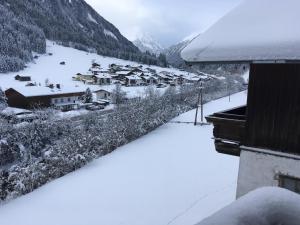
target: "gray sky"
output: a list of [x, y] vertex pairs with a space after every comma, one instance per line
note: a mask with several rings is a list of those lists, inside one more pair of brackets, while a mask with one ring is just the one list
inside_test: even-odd
[[132, 41], [140, 34], [145, 33], [151, 36], [160, 42], [165, 47], [178, 42], [193, 33], [198, 33], [202, 32], [210, 26], [230, 10], [243, 0], [185, 0], [181, 1], [175, 0], [86, 0], [89, 4], [95, 8], [99, 13], [102, 16], [117, 27], [125, 37]]

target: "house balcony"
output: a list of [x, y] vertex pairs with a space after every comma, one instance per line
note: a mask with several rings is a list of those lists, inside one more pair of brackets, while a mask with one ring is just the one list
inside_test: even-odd
[[246, 105], [241, 107], [235, 108], [225, 111], [216, 113], [210, 116], [206, 117], [207, 121], [214, 125], [214, 135], [215, 145], [217, 152], [231, 155], [236, 156], [240, 156], [240, 147], [244, 141], [246, 125]]

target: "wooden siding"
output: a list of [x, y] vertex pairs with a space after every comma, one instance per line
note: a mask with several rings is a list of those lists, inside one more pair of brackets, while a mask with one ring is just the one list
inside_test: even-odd
[[215, 144], [216, 150], [220, 153], [222, 153], [236, 156], [240, 156], [240, 146], [243, 142], [245, 137], [245, 129], [246, 119], [245, 115], [246, 111], [246, 106], [244, 106], [225, 111], [216, 113], [211, 116], [207, 117], [206, 118], [208, 122], [213, 123], [214, 127], [213, 133], [214, 133]]
[[300, 68], [300, 64], [251, 64], [248, 99], [246, 130], [246, 145], [251, 147], [266, 148], [276, 151], [300, 154]]
[[12, 107], [28, 109], [29, 108], [28, 104], [29, 105], [26, 98], [18, 92], [17, 92], [13, 89], [9, 89], [5, 91], [5, 94], [7, 98], [7, 102], [10, 107]]

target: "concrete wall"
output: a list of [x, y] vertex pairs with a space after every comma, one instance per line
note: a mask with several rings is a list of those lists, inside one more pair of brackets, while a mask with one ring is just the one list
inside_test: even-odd
[[242, 150], [240, 158], [240, 164], [238, 181], [237, 194], [237, 198], [241, 197], [251, 191], [261, 187], [272, 186], [279, 186], [279, 175], [284, 175], [293, 177], [300, 178], [300, 158], [295, 157], [286, 155], [279, 156], [263, 153]]

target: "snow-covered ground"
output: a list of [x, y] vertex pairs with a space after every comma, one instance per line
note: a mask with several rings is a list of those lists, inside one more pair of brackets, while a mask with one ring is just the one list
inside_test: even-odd
[[[24, 87], [27, 82], [23, 82], [15, 81], [14, 77], [19, 74], [26, 76], [31, 76], [32, 82], [36, 82], [38, 84], [44, 85], [46, 79], [49, 79], [49, 83], [57, 84], [61, 84], [63, 91], [64, 88], [74, 88], [74, 91], [79, 90], [79, 91], [89, 87], [93, 90], [103, 89], [109, 91], [113, 90], [116, 87], [113, 85], [105, 86], [91, 85], [89, 86], [77, 81], [73, 81], [72, 78], [78, 73], [85, 74], [91, 66], [93, 60], [101, 64], [101, 68], [108, 68], [109, 64], [113, 63], [123, 65], [138, 65], [137, 63], [114, 58], [100, 56], [100, 55], [89, 53], [71, 48], [61, 46], [47, 40], [47, 53], [48, 54], [42, 55], [33, 63], [29, 63], [27, 68], [23, 71], [12, 73], [0, 74], [0, 86], [3, 90], [13, 87]], [[124, 87], [123, 89], [128, 93], [128, 97], [136, 97], [144, 94], [145, 87]], [[156, 72], [166, 71], [183, 74], [188, 73], [171, 68], [165, 68], [154, 66], [149, 67], [158, 70]], [[66, 62], [66, 65], [59, 65], [62, 61]], [[51, 57], [48, 53], [54, 54]], [[145, 65], [146, 68], [150, 66]]]
[[[239, 158], [220, 154], [215, 151], [212, 136], [212, 126], [196, 127], [191, 124], [180, 124], [171, 122], [159, 128], [153, 132], [125, 146], [121, 147], [112, 153], [93, 162], [86, 167], [64, 177], [56, 180], [40, 188], [32, 193], [10, 202], [0, 207], [0, 225], [97, 225], [101, 224], [108, 225], [193, 225], [234, 201], [236, 188]], [[206, 114], [241, 105], [246, 104], [246, 96], [244, 92], [232, 96], [231, 103], [225, 98], [206, 104], [205, 109]], [[194, 119], [195, 111], [191, 111], [174, 119], [173, 122], [177, 121], [190, 122]]]

